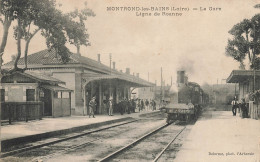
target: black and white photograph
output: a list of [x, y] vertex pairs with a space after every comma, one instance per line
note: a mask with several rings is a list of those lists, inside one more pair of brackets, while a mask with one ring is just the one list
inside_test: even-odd
[[9, 162], [152, 162], [260, 162], [260, 0], [108, 0], [0, 0], [0, 161]]

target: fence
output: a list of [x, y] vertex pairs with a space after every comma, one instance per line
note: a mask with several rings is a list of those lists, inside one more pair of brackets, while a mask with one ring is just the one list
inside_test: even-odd
[[10, 125], [13, 121], [24, 121], [28, 122], [30, 120], [42, 119], [43, 113], [43, 106], [44, 108], [43, 102], [32, 101], [28, 102], [30, 101], [26, 102], [5, 102], [1, 103], [2, 108], [1, 115], [1, 120], [4, 121], [8, 121]]

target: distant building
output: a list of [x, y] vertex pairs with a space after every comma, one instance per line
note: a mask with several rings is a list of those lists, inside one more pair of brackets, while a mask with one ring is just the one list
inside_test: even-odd
[[[172, 85], [165, 85], [165, 82], [163, 81], [162, 85], [154, 86], [155, 87], [150, 87], [138, 88], [138, 98], [143, 99], [154, 99], [159, 102], [162, 100], [170, 101], [170, 92]], [[177, 71], [177, 86], [179, 87], [183, 86], [183, 85], [188, 83], [188, 78], [185, 73], [185, 71]], [[174, 86], [176, 86], [175, 84]]]
[[211, 97], [212, 104], [225, 104], [229, 105], [236, 95], [237, 98], [238, 96], [238, 86], [236, 84], [232, 84], [231, 83], [227, 84], [213, 84], [212, 86], [212, 90], [210, 94], [212, 98]]
[[161, 97], [164, 101], [165, 98], [168, 98], [169, 94], [169, 91], [171, 86], [169, 85], [165, 86], [158, 86], [148, 87], [138, 88], [138, 93], [137, 98], [142, 99], [146, 99], [151, 100], [149, 99], [154, 99], [158, 101], [160, 101]]
[[137, 98], [142, 99], [150, 99], [148, 100], [152, 99], [155, 99], [155, 87], [144, 87], [142, 88], [138, 88]]

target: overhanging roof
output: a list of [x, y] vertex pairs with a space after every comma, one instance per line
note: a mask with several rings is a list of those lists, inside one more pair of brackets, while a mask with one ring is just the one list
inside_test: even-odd
[[66, 92], [70, 92], [73, 90], [67, 89], [67, 88], [55, 85], [41, 85], [42, 88], [47, 89], [54, 91], [61, 91]]
[[25, 71], [23, 72], [17, 71], [12, 73], [11, 73], [4, 76], [4, 77], [8, 77], [12, 75], [18, 74], [28, 78], [30, 78], [37, 81], [38, 82], [46, 82], [50, 84], [64, 84], [66, 83], [55, 78], [45, 75], [41, 73], [38, 73], [30, 71]]
[[26, 71], [22, 74], [29, 76], [28, 75], [34, 78], [36, 78], [42, 81], [51, 82], [59, 84], [64, 84], [66, 83], [62, 81], [52, 77], [45, 75], [41, 73], [31, 72], [33, 71]]
[[255, 74], [255, 77], [260, 78], [260, 70], [254, 70], [256, 71], [252, 70], [233, 70], [230, 75], [227, 79], [226, 82], [229, 83], [239, 83], [247, 80], [254, 77]]
[[134, 85], [134, 87], [148, 87], [153, 86], [155, 85], [151, 83], [140, 78], [129, 76], [129, 77], [125, 75], [115, 75], [117, 74], [105, 75], [106, 74], [102, 75], [98, 74], [94, 75], [85, 74], [84, 76], [84, 73], [82, 77], [86, 80], [92, 81], [97, 80], [105, 80], [116, 79], [128, 82]]

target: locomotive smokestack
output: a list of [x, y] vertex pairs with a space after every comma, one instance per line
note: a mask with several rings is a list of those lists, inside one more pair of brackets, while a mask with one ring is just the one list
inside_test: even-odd
[[185, 71], [183, 70], [179, 71], [177, 71], [177, 83], [180, 84], [184, 84], [185, 80]]

